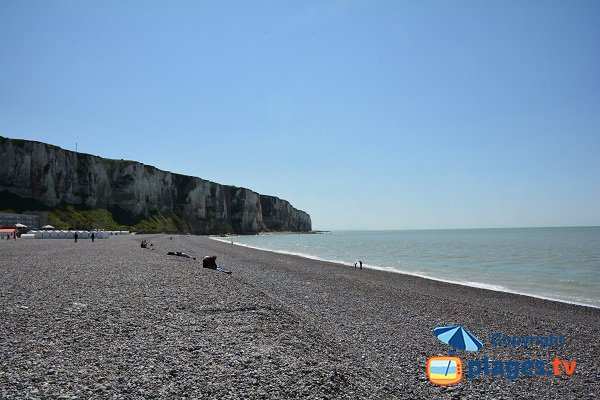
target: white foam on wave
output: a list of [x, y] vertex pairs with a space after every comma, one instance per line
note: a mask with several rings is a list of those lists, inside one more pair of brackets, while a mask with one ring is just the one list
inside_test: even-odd
[[[512, 290], [503, 286], [499, 285], [470, 281], [465, 282], [441, 278], [430, 276], [425, 273], [419, 272], [413, 272], [400, 270], [394, 267], [387, 267], [363, 263], [363, 268], [378, 270], [423, 278], [436, 281], [464, 286], [477, 288], [494, 291], [514, 294], [570, 304], [600, 309], [600, 306], [583, 302], [589, 299], [577, 299], [581, 301], [568, 300]], [[209, 236], [210, 239], [226, 243], [248, 248], [275, 253], [297, 256], [309, 259], [340, 264], [346, 266], [354, 267], [354, 264], [342, 260], [328, 259], [300, 252], [293, 252], [281, 250], [276, 250], [254, 246], [236, 242], [219, 237]]]
[[503, 286], [499, 285], [485, 283], [472, 281], [468, 281], [464, 283], [466, 284], [465, 285], [473, 287], [497, 291], [508, 291], [509, 289]]

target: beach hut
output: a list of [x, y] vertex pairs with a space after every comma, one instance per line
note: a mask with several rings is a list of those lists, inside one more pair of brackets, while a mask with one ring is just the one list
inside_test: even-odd
[[49, 232], [50, 234], [50, 238], [53, 239], [58, 239], [59, 237], [59, 232], [54, 230]]
[[74, 234], [73, 231], [67, 231], [65, 237], [67, 239], [72, 239], [74, 238]]
[[14, 239], [15, 236], [17, 231], [15, 230], [17, 229], [8, 228], [4, 228], [6, 229], [0, 229], [0, 239], [2, 239], [6, 240], [8, 236], [10, 239]]
[[31, 231], [29, 232], [34, 234], [36, 239], [42, 239], [43, 237], [43, 232], [38, 230], [34, 231]]
[[66, 232], [64, 231], [58, 231], [58, 238], [65, 239], [66, 237]]

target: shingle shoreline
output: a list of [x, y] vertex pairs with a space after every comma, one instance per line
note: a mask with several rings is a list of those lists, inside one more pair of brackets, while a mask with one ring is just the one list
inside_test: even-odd
[[[138, 235], [75, 243], [67, 240], [20, 240], [0, 244], [0, 398], [438, 398], [587, 398], [600, 392], [598, 373], [600, 310], [371, 270], [356, 270], [341, 265], [240, 247], [195, 236]], [[484, 348], [478, 353], [458, 352], [464, 363], [486, 357], [499, 360], [552, 359], [556, 356], [578, 362], [575, 373], [571, 377], [533, 376], [510, 381], [503, 377], [481, 376], [444, 389], [427, 381], [425, 366], [429, 356], [447, 354], [448, 347], [433, 337], [433, 326], [463, 324], [484, 341]], [[557, 349], [496, 347], [490, 344], [489, 336], [493, 331], [511, 335], [563, 333], [566, 346]], [[217, 255], [219, 263], [234, 273], [230, 276], [201, 268], [200, 262], [165, 255], [167, 251], [184, 251], [192, 256]], [[143, 250], [138, 245], [145, 237], [157, 250]]]

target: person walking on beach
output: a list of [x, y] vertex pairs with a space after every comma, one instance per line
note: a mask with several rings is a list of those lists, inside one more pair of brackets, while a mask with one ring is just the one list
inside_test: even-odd
[[92, 242], [94, 242], [95, 238], [95, 234], [96, 233], [92, 232], [91, 237]]
[[359, 264], [361, 271], [363, 267], [363, 264], [361, 260], [359, 260]]
[[74, 242], [77, 243], [78, 241], [78, 237], [79, 237], [77, 232], [75, 232], [74, 235]]
[[205, 256], [203, 260], [203, 268], [213, 269], [214, 270], [228, 274], [229, 274], [233, 273], [231, 271], [227, 271], [218, 266], [216, 263], [217, 256]]

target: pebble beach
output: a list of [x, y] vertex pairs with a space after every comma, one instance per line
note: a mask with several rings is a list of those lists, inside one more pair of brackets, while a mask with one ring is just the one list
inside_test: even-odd
[[[99, 240], [21, 240], [0, 242], [0, 398], [58, 399], [227, 398], [235, 399], [276, 398], [470, 399], [493, 398], [596, 399], [600, 391], [600, 309], [475, 288], [382, 271], [364, 269], [237, 246], [201, 236], [131, 235]], [[477, 352], [457, 351], [464, 363], [486, 357], [493, 360], [577, 360], [573, 375], [521, 375], [517, 379], [480, 374], [452, 386], [437, 386], [428, 381], [426, 369], [428, 357], [448, 355], [448, 347], [433, 335], [434, 326], [462, 325], [482, 340], [483, 348]], [[563, 335], [564, 346], [507, 346], [490, 344], [490, 336], [495, 333], [511, 336]], [[207, 255], [216, 255], [218, 264], [234, 272], [229, 275], [202, 268], [200, 259]], [[167, 251], [183, 251], [199, 260], [168, 256]], [[153, 249], [139, 248], [145, 238]]]

